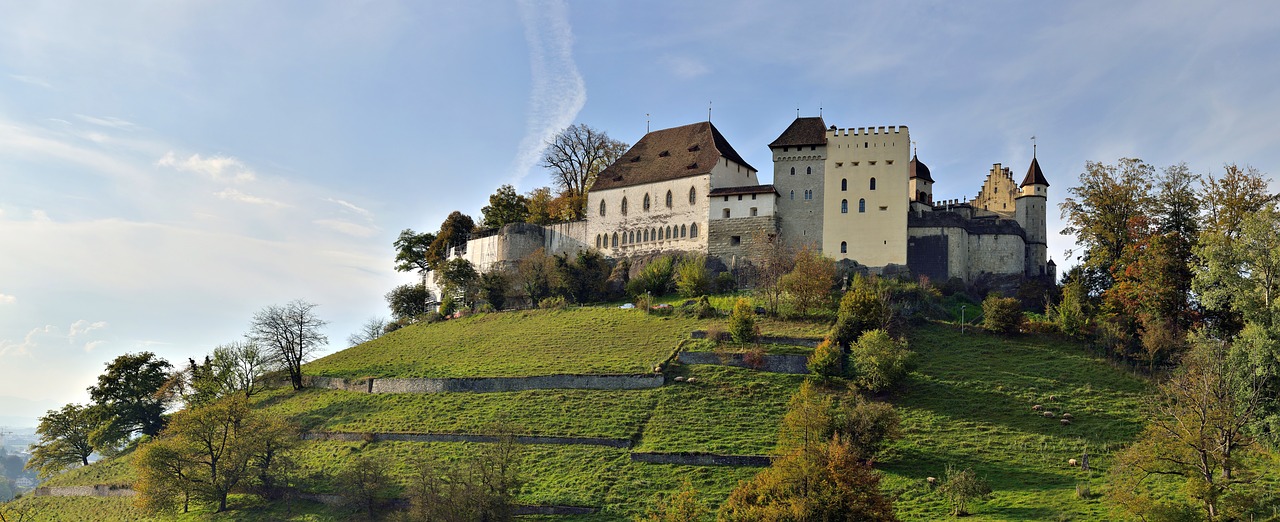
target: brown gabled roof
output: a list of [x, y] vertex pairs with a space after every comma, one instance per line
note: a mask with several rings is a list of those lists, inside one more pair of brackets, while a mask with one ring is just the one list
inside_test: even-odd
[[700, 122], [694, 124], [654, 131], [645, 135], [622, 156], [598, 175], [590, 190], [602, 190], [632, 186], [708, 174], [722, 156], [754, 171], [710, 122]]
[[826, 145], [826, 126], [822, 117], [797, 117], [789, 127], [776, 139], [768, 146], [772, 148], [788, 146]]
[[1036, 158], [1033, 155], [1033, 160], [1026, 175], [1020, 185], [1022, 187], [1035, 184], [1049, 186], [1049, 184], [1043, 174]]
[[707, 197], [729, 196], [734, 195], [767, 194], [771, 193], [775, 195], [778, 194], [773, 184], [764, 184], [762, 185], [755, 185], [732, 187], [722, 187], [711, 190]]
[[909, 165], [909, 179], [920, 179], [931, 182], [934, 182], [930, 172], [927, 166], [918, 160], [914, 153]]

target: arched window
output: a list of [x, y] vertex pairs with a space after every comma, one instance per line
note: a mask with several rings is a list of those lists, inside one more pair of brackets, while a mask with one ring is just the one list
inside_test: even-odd
[[657, 231], [654, 229], [650, 229], [649, 234], [650, 241], [651, 240], [656, 241], [657, 239]]
[[794, 176], [796, 174], [796, 170], [795, 167], [791, 167], [790, 172], [790, 174]]
[[618, 247], [619, 239], [618, 235], [615, 231], [612, 236], [611, 245], [614, 248]]
[[691, 186], [689, 193], [689, 204], [691, 205], [695, 205], [696, 203], [696, 188], [692, 187]]
[[810, 167], [806, 167], [806, 173], [807, 175], [811, 175], [812, 173], [812, 168]]
[[647, 212], [648, 211], [650, 210], [650, 198], [649, 194], [646, 193], [643, 200], [643, 210]]
[[634, 244], [636, 242], [637, 238], [636, 232], [633, 230], [629, 232], [629, 242]]
[[847, 191], [847, 179], [842, 179], [841, 182], [841, 191]]
[[876, 190], [876, 178], [872, 177], [871, 179], [870, 177], [869, 189], [873, 191]]
[[628, 240], [628, 235], [626, 231], [621, 232], [621, 244], [624, 246], [628, 243], [627, 238]]
[[865, 211], [865, 199], [860, 199], [859, 202], [859, 213], [864, 213]]
[[789, 194], [790, 199], [793, 200], [794, 200], [794, 190], [791, 190]]
[[623, 197], [621, 201], [620, 207], [620, 211], [623, 216], [627, 215], [628, 209], [628, 205], [627, 198]]
[[680, 237], [683, 237], [681, 238], [687, 237], [686, 234], [687, 230], [685, 225], [681, 225], [680, 230]]
[[663, 236], [667, 239], [671, 239], [672, 237], [672, 228], [671, 226], [667, 226], [665, 232], [665, 236]]
[[840, 244], [840, 253], [847, 253], [847, 242], [842, 241]]
[[841, 201], [841, 213], [848, 213], [848, 200], [846, 199]]
[[606, 203], [603, 199], [600, 201], [599, 210], [599, 215], [603, 217], [604, 216], [606, 215]]
[[601, 248], [601, 236], [597, 235], [595, 239], [595, 244], [597, 249]]
[[642, 234], [641, 240], [642, 242], [646, 242], [650, 240], [648, 232], [648, 230], [642, 230], [641, 236]]
[[669, 189], [666, 194], [665, 200], [665, 204], [667, 208], [671, 208], [673, 205], [673, 194]]
[[697, 223], [690, 225], [690, 237], [692, 238], [696, 238], [698, 233]]

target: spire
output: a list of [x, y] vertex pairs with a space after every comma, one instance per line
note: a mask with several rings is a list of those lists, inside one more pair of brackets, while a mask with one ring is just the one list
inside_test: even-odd
[[1042, 185], [1048, 188], [1049, 184], [1044, 175], [1033, 153], [1033, 159], [1026, 175], [1020, 185], [1021, 188], [1029, 185]]

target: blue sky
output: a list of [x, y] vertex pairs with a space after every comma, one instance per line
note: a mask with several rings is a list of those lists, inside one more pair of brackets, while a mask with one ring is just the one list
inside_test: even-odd
[[[535, 165], [543, 140], [565, 125], [584, 122], [629, 143], [639, 139], [649, 118], [654, 129], [702, 121], [711, 103], [713, 121], [748, 162], [772, 177], [767, 146], [800, 111], [841, 127], [907, 125], [936, 181], [935, 198], [972, 198], [993, 162], [1025, 174], [1034, 134], [1055, 206], [1088, 161], [1138, 157], [1160, 167], [1184, 161], [1197, 173], [1219, 172], [1226, 161], [1252, 165], [1269, 174], [1280, 173], [1276, 126], [1280, 118], [1279, 4], [1268, 2], [627, 2], [621, 1], [347, 2], [0, 2], [0, 226], [0, 424], [33, 424], [35, 415], [66, 402], [81, 401], [105, 362], [123, 353], [149, 349], [176, 363], [243, 336], [254, 310], [300, 297], [318, 303], [334, 351], [368, 317], [386, 315], [383, 293], [412, 276], [392, 272], [392, 241], [401, 229], [434, 230], [452, 209], [478, 216], [488, 194], [506, 182], [525, 192], [549, 181]], [[1062, 265], [1071, 241], [1052, 219], [1050, 253]]]

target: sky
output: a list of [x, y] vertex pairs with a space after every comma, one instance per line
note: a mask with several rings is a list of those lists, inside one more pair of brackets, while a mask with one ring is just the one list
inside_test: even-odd
[[[403, 228], [433, 232], [453, 209], [476, 217], [498, 185], [512, 184], [523, 193], [550, 182], [536, 163], [546, 140], [568, 124], [585, 123], [629, 144], [653, 130], [710, 119], [767, 183], [773, 177], [768, 145], [795, 117], [820, 115], [839, 128], [906, 125], [935, 181], [935, 199], [972, 199], [993, 163], [1003, 163], [1020, 179], [1031, 161], [1033, 135], [1055, 209], [1088, 162], [1138, 157], [1160, 168], [1184, 161], [1197, 174], [1219, 174], [1226, 162], [1252, 166], [1272, 176], [1280, 174], [1280, 59], [1280, 2], [1242, 2], [654, 1], [204, 1], [0, 1], [0, 203], [0, 426], [34, 426], [37, 415], [68, 402], [82, 402], [106, 363], [124, 353], [150, 351], [177, 364], [243, 337], [256, 310], [300, 298], [317, 304], [333, 352], [368, 318], [388, 315], [383, 294], [415, 276], [393, 271], [393, 241]], [[1072, 264], [1058, 212], [1051, 210], [1049, 253], [1061, 268]]]

